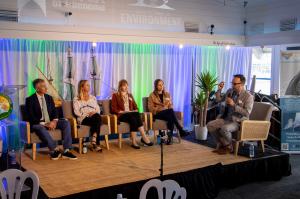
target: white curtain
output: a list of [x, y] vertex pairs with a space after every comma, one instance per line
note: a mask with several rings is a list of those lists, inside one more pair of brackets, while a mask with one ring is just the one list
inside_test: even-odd
[[246, 84], [248, 88], [251, 82], [251, 69], [252, 49], [248, 47], [231, 47], [229, 50], [223, 47], [207, 46], [202, 46], [201, 48], [197, 47], [195, 51], [195, 73], [199, 74], [203, 71], [209, 71], [213, 74], [217, 75], [219, 81], [225, 81], [225, 89], [223, 90], [230, 88], [233, 75], [238, 74], [243, 74], [247, 80]]
[[275, 46], [271, 46], [272, 50], [271, 70], [271, 86], [270, 93], [273, 94], [279, 94], [280, 92], [280, 76], [281, 58], [281, 46], [279, 45], [273, 45]]
[[[97, 43], [94, 52], [100, 79], [98, 82], [99, 89], [97, 91], [99, 99], [109, 98], [117, 88], [119, 80], [124, 79], [128, 81], [130, 90], [133, 94], [141, 111], [143, 110], [142, 105], [142, 98], [148, 96], [153, 89], [153, 83], [155, 79], [160, 78], [164, 80], [166, 89], [170, 92], [173, 99], [175, 110], [184, 112], [184, 120], [185, 126], [189, 126], [191, 121], [191, 109], [192, 97], [195, 92], [193, 88], [195, 76], [203, 71], [209, 71], [218, 76], [219, 81], [225, 81], [228, 89], [231, 85], [232, 75], [239, 73], [246, 75], [248, 86], [250, 82], [251, 66], [251, 49], [242, 47], [233, 47], [227, 51], [224, 47], [186, 46], [180, 49], [178, 45], [138, 44], [114, 43]], [[78, 81], [82, 79], [86, 79], [91, 80], [92, 62], [91, 56], [92, 42], [86, 42], [52, 41], [17, 39], [0, 39], [0, 84], [24, 84], [28, 86], [21, 94], [21, 103], [23, 103], [26, 96], [31, 95], [34, 91], [31, 81], [39, 76], [38, 69], [45, 74], [49, 74], [48, 62], [51, 67], [51, 74], [54, 80], [53, 85], [58, 91], [58, 93], [66, 99], [70, 99], [68, 86], [64, 83], [68, 74], [68, 48], [71, 49], [75, 94]]]

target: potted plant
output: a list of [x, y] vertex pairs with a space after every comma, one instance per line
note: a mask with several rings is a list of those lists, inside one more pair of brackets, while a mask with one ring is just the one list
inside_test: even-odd
[[199, 88], [197, 93], [196, 96], [194, 106], [195, 104], [195, 109], [197, 113], [198, 117], [198, 123], [195, 127], [195, 131], [196, 139], [201, 140], [206, 140], [207, 138], [207, 128], [206, 124], [207, 112], [209, 96], [217, 84], [218, 80], [216, 76], [209, 72], [202, 72], [199, 76], [197, 73], [197, 76], [195, 80], [195, 86]]

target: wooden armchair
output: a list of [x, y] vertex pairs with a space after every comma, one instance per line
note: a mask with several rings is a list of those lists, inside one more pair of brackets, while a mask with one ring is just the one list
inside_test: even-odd
[[[90, 127], [85, 125], [79, 125], [77, 122], [75, 114], [74, 116], [73, 107], [73, 101], [62, 101], [62, 106], [64, 118], [68, 119], [70, 123], [72, 131], [72, 137], [76, 139], [79, 139], [79, 153], [82, 153], [83, 143], [83, 139], [89, 137], [90, 137]], [[100, 128], [100, 135], [104, 135], [105, 139], [106, 147], [109, 151], [109, 145], [108, 136], [111, 132], [110, 121], [110, 117], [107, 115], [101, 115], [101, 118], [102, 124]]]
[[[118, 122], [117, 115], [111, 113], [111, 100], [100, 100], [99, 102], [102, 106], [103, 113], [106, 115], [109, 115], [111, 124], [111, 132], [114, 133], [118, 134], [118, 143], [120, 150], [122, 147], [122, 136], [124, 133], [128, 133], [130, 132], [130, 128], [129, 124], [122, 122]], [[141, 113], [141, 115], [145, 130], [148, 129], [147, 124], [147, 115], [143, 113]]]
[[[31, 131], [29, 122], [27, 122], [25, 107], [25, 105], [21, 105], [20, 108], [20, 114], [21, 118], [20, 125], [20, 132], [21, 140], [26, 144], [32, 145], [32, 159], [35, 160], [36, 160], [36, 146], [38, 143], [42, 143], [42, 142], [36, 134], [36, 133]], [[62, 140], [62, 132], [58, 129], [54, 129], [56, 130], [50, 130], [48, 131], [52, 138], [56, 141]], [[24, 147], [24, 152], [26, 152], [26, 147]]]
[[264, 141], [267, 139], [271, 123], [270, 122], [271, 117], [273, 109], [273, 105], [267, 103], [259, 102], [254, 102], [253, 108], [249, 118], [249, 120], [246, 120], [241, 123], [240, 131], [238, 132], [236, 142], [235, 140], [234, 154], [237, 155], [239, 147], [239, 143], [245, 141], [260, 141], [262, 148], [263, 152], [265, 151], [264, 146]]
[[[144, 97], [143, 100], [143, 108], [144, 112], [146, 115], [148, 119], [148, 125], [149, 129], [147, 130], [151, 130], [150, 129], [154, 131], [154, 142], [156, 142], [156, 136], [157, 136], [159, 131], [162, 130], [168, 130], [167, 123], [166, 121], [160, 120], [159, 119], [153, 120], [153, 116], [151, 112], [149, 112], [148, 105], [148, 97]], [[174, 111], [180, 124], [183, 125], [183, 112]], [[181, 137], [179, 132], [177, 128], [176, 130], [178, 137], [179, 144], [181, 141]]]

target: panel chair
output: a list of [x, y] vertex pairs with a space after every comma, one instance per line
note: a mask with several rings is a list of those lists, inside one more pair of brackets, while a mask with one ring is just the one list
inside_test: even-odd
[[[114, 133], [118, 134], [118, 145], [121, 150], [122, 147], [122, 135], [125, 133], [129, 133], [130, 131], [130, 127], [128, 123], [122, 122], [118, 122], [117, 115], [111, 113], [111, 100], [101, 100], [97, 102], [100, 104], [101, 104], [103, 112], [105, 115], [109, 115], [110, 116], [111, 128], [111, 132]], [[147, 120], [147, 115], [143, 113], [141, 113], [142, 120], [144, 125], [145, 131], [148, 129]]]
[[259, 141], [261, 144], [262, 149], [263, 153], [265, 151], [264, 146], [264, 142], [268, 137], [269, 132], [271, 123], [270, 121], [273, 109], [273, 105], [269, 104], [270, 103], [258, 102], [254, 102], [253, 108], [250, 115], [249, 120], [242, 121], [241, 125], [240, 130], [237, 134], [237, 139], [235, 140], [234, 153], [236, 155], [238, 154], [239, 144], [240, 142], [249, 141]]
[[[25, 105], [20, 105], [20, 113], [21, 118], [20, 125], [20, 133], [21, 139], [24, 143], [28, 145], [32, 145], [32, 159], [35, 160], [36, 160], [36, 148], [37, 144], [42, 143], [42, 142], [36, 134], [35, 132], [31, 132], [30, 125], [31, 124], [27, 121], [25, 109]], [[57, 129], [53, 130], [48, 130], [49, 133], [54, 141], [58, 141], [62, 140], [62, 134], [61, 130]], [[24, 152], [26, 152], [26, 147], [24, 147]]]
[[[166, 121], [157, 119], [154, 120], [153, 117], [153, 115], [150, 111], [149, 113], [148, 104], [148, 97], [143, 97], [143, 108], [144, 112], [147, 116], [148, 120], [148, 124], [149, 128], [150, 129], [154, 131], [154, 141], [156, 144], [156, 136], [157, 136], [159, 131], [164, 130], [168, 130], [167, 123]], [[182, 126], [183, 124], [183, 112], [175, 111], [174, 111], [178, 120], [178, 121]], [[179, 143], [181, 142], [181, 137], [178, 129], [176, 129], [177, 134]]]
[[[83, 154], [82, 153], [83, 145], [83, 139], [86, 138], [90, 137], [90, 127], [85, 125], [79, 124], [77, 122], [76, 117], [73, 110], [73, 101], [62, 101], [62, 106], [64, 118], [68, 119], [70, 123], [72, 131], [72, 137], [79, 140], [79, 153]], [[105, 142], [107, 150], [109, 150], [109, 143], [108, 136], [111, 132], [110, 121], [110, 117], [107, 115], [101, 115], [101, 118], [102, 124], [100, 128], [100, 136], [104, 135], [105, 139]]]

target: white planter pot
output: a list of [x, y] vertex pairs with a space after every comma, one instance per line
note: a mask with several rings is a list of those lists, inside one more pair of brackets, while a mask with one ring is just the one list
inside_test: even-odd
[[207, 137], [208, 131], [206, 126], [202, 127], [198, 126], [200, 125], [196, 125], [194, 126], [195, 136], [197, 140], [207, 140]]

